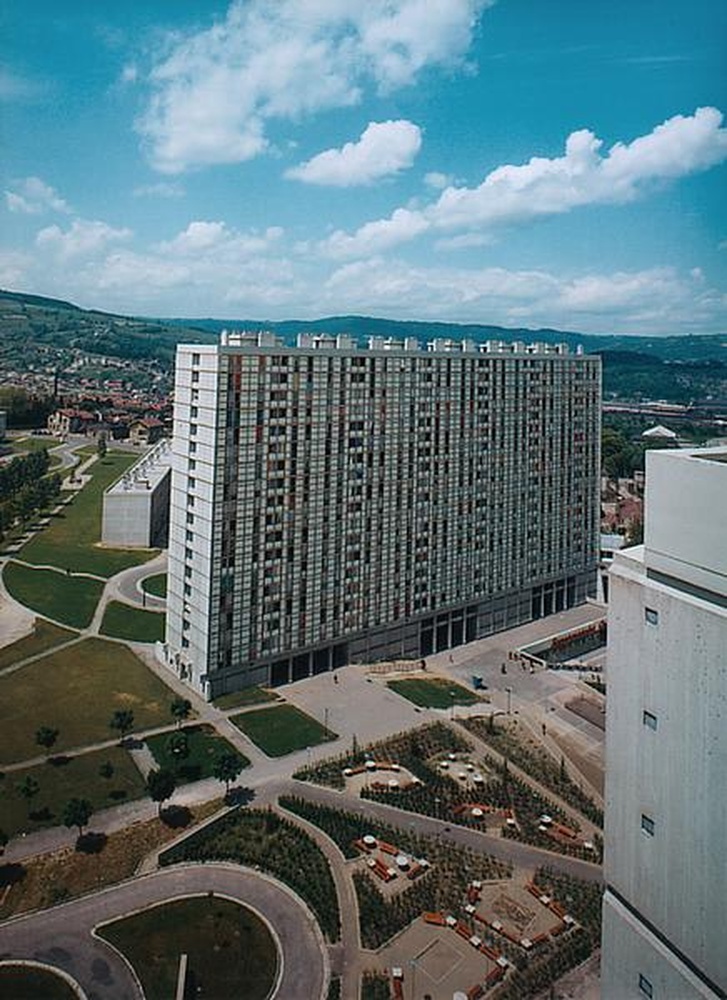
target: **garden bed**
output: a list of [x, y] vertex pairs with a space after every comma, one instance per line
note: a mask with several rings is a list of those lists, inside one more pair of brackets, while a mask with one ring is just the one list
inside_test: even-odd
[[548, 788], [599, 827], [603, 827], [603, 812], [590, 797], [578, 787], [568, 774], [564, 761], [558, 764], [547, 751], [525, 735], [517, 721], [512, 721], [503, 725], [492, 717], [485, 719], [480, 717], [459, 720], [463, 726], [541, 784]]
[[293, 823], [270, 810], [237, 809], [167, 850], [159, 859], [162, 866], [178, 862], [231, 861], [266, 871], [288, 885], [304, 899], [316, 915], [322, 931], [330, 941], [338, 941], [340, 934], [340, 921], [337, 894], [327, 860], [310, 836]]

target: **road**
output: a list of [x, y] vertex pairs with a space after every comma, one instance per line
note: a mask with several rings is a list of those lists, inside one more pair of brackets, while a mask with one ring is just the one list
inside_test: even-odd
[[170, 899], [213, 892], [248, 905], [266, 920], [274, 932], [282, 958], [277, 996], [285, 1000], [313, 1000], [322, 996], [327, 977], [327, 954], [313, 917], [297, 896], [275, 880], [235, 865], [207, 864], [196, 866], [176, 866], [153, 873], [96, 894], [0, 925], [0, 957], [26, 958], [60, 967], [77, 981], [88, 997], [94, 1000], [144, 1000], [139, 984], [125, 960], [94, 933], [98, 925]]

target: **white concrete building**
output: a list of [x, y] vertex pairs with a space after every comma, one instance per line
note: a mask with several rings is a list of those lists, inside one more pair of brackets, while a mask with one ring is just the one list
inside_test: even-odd
[[647, 454], [645, 544], [615, 554], [611, 574], [609, 629], [606, 767], [605, 879], [602, 984], [603, 1000], [686, 1000], [727, 996], [727, 448], [680, 451], [653, 451]]
[[144, 455], [103, 493], [102, 543], [111, 546], [151, 548], [167, 546], [168, 537], [170, 483], [171, 473], [171, 441], [163, 439]]
[[180, 346], [177, 353], [165, 662], [199, 690], [212, 697], [250, 684], [281, 684], [348, 663], [421, 657], [579, 603], [595, 593], [598, 541], [600, 367], [598, 359], [570, 353], [564, 346], [436, 341], [423, 351], [417, 341], [393, 342], [374, 337], [366, 350], [347, 337], [303, 336], [295, 348], [266, 333], [228, 336], [219, 346]]

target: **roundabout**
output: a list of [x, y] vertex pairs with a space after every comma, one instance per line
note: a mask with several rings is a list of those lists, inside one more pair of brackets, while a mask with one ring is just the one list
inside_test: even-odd
[[0, 952], [6, 959], [35, 961], [58, 969], [70, 976], [86, 995], [102, 1000], [143, 1000], [144, 994], [137, 975], [124, 956], [99, 936], [107, 933], [107, 925], [141, 914], [150, 908], [187, 897], [220, 897], [241, 905], [261, 918], [271, 933], [277, 947], [277, 980], [270, 996], [294, 1000], [313, 1000], [322, 996], [327, 979], [327, 957], [322, 938], [312, 915], [298, 897], [280, 883], [259, 873], [229, 863], [174, 866], [43, 912], [11, 920], [0, 928]]

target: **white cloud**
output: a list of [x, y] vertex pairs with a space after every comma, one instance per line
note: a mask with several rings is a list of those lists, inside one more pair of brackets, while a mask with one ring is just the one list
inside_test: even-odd
[[135, 197], [149, 197], [176, 198], [184, 196], [185, 191], [182, 185], [176, 183], [164, 182], [155, 183], [136, 186], [132, 192]]
[[279, 241], [284, 231], [278, 227], [270, 227], [263, 232], [252, 232], [242, 233], [231, 229], [222, 221], [193, 221], [173, 239], [156, 245], [153, 250], [163, 255], [180, 258], [189, 257], [196, 261], [212, 258], [218, 263], [222, 263], [222, 258], [231, 261], [265, 253]]
[[121, 84], [124, 85], [136, 83], [139, 78], [139, 69], [137, 65], [133, 63], [129, 63], [123, 67], [119, 79]]
[[401, 261], [374, 257], [345, 264], [333, 272], [322, 289], [328, 313], [360, 312], [404, 318], [500, 324], [504, 326], [549, 327], [595, 333], [649, 334], [715, 332], [724, 326], [727, 296], [708, 286], [700, 274], [683, 274], [672, 268], [656, 268], [639, 271], [565, 276], [542, 270], [510, 270], [503, 268], [439, 268], [415, 267]]
[[[656, 184], [705, 170], [727, 159], [727, 129], [720, 127], [724, 116], [716, 108], [698, 108], [692, 117], [675, 116], [629, 144], [617, 143], [604, 156], [601, 152], [602, 142], [589, 130], [573, 131], [566, 141], [564, 155], [556, 158], [533, 157], [524, 165], [502, 165], [489, 173], [477, 188], [447, 186], [436, 202], [416, 212], [399, 208], [387, 219], [368, 222], [352, 235], [339, 232], [329, 239], [351, 256], [368, 252], [368, 233], [389, 232], [389, 246], [405, 242], [429, 228], [444, 230], [491, 230], [499, 226], [523, 223], [537, 218], [561, 214], [585, 205], [626, 203], [644, 195]], [[396, 225], [396, 218], [400, 212], [407, 212], [407, 226]]]
[[350, 235], [342, 231], [336, 231], [321, 244], [321, 249], [324, 255], [336, 258], [357, 257], [364, 257], [390, 249], [402, 243], [408, 242], [428, 229], [429, 223], [420, 212], [398, 207], [389, 218], [375, 221], [363, 225], [355, 234]]
[[491, 245], [494, 241], [493, 237], [489, 234], [476, 232], [470, 232], [451, 237], [438, 239], [433, 246], [437, 250], [449, 251], [454, 250], [469, 249], [482, 246]]
[[40, 230], [36, 238], [36, 243], [39, 248], [47, 248], [58, 254], [60, 258], [65, 259], [94, 255], [103, 251], [109, 244], [129, 239], [133, 234], [129, 228], [114, 228], [101, 221], [76, 219], [67, 230], [63, 231], [59, 226], [55, 225]]
[[0, 68], [0, 101], [7, 102], [21, 102], [35, 99], [41, 95], [43, 87], [36, 82], [18, 75], [4, 68]]
[[65, 213], [72, 211], [67, 202], [58, 195], [54, 188], [48, 185], [39, 178], [32, 176], [15, 183], [15, 190], [5, 190], [5, 196], [6, 206], [9, 211], [27, 214], [39, 214], [47, 210]]
[[670, 180], [707, 169], [727, 158], [727, 130], [721, 127], [723, 116], [716, 108], [699, 108], [692, 117], [675, 116], [629, 144], [617, 143], [605, 155], [601, 154], [602, 141], [587, 129], [574, 132], [567, 138], [564, 156], [552, 159], [535, 157], [523, 165], [506, 165], [493, 170], [476, 189], [448, 187], [427, 213], [433, 224], [445, 228], [487, 226], [566, 212], [577, 206], [628, 202], [638, 197], [655, 182]]
[[417, 125], [405, 120], [369, 123], [357, 142], [346, 143], [342, 148], [323, 151], [309, 160], [287, 171], [287, 177], [314, 184], [344, 187], [370, 184], [377, 180], [397, 173], [411, 166], [421, 146], [421, 130]]
[[454, 178], [451, 175], [436, 171], [432, 171], [425, 174], [424, 181], [426, 185], [436, 190], [441, 190], [453, 183]]
[[427, 0], [328, 0], [234, 0], [223, 19], [210, 28], [185, 37], [171, 36], [148, 77], [153, 91], [148, 107], [137, 126], [147, 144], [152, 164], [162, 172], [179, 173], [191, 167], [245, 161], [267, 149], [266, 124], [270, 119], [294, 119], [359, 102], [366, 86], [384, 91], [412, 84], [423, 67], [457, 64], [466, 56], [478, 16], [494, 0], [451, 0], [437, 4]]

